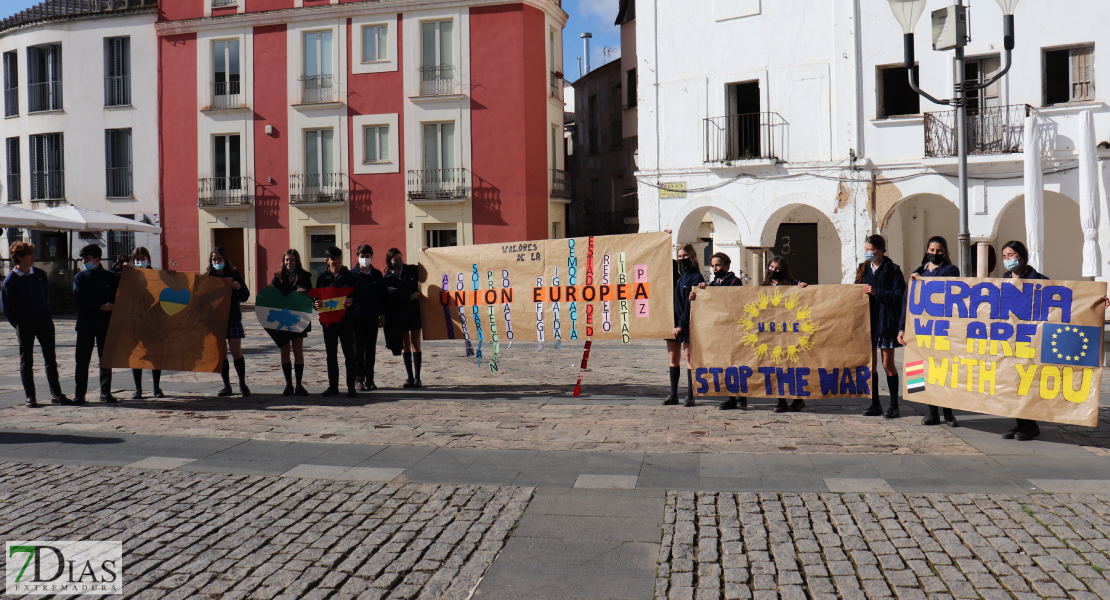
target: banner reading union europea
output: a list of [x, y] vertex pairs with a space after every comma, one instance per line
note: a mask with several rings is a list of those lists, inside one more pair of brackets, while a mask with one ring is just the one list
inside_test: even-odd
[[928, 404], [995, 415], [1097, 427], [1102, 363], [1105, 283], [1043, 280], [937, 278], [913, 281], [908, 289], [904, 386], [907, 399]]
[[722, 287], [699, 290], [691, 309], [691, 363], [695, 370], [695, 394], [701, 396], [725, 395], [770, 398], [802, 398], [811, 399], [857, 397], [871, 397], [871, 343], [868, 299], [860, 285], [828, 285], [807, 287]]

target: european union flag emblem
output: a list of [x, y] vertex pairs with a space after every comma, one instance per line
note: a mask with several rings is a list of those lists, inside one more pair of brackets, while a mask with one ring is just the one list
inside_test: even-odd
[[1092, 367], [1099, 367], [1101, 359], [1101, 342], [1102, 328], [1094, 326], [1077, 326], [1061, 324], [1043, 324], [1040, 362], [1048, 364], [1073, 365]]

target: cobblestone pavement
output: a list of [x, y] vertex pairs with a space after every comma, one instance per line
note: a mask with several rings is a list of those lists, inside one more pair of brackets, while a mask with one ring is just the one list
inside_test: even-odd
[[466, 599], [505, 543], [533, 494], [533, 488], [371, 483], [113, 468], [30, 465], [0, 462], [0, 536], [4, 539], [123, 540], [126, 598], [306, 598], [427, 598]]
[[1041, 598], [1110, 599], [1110, 498], [1085, 495], [831, 494], [668, 492], [656, 584], [656, 599], [858, 599], [868, 598], [935, 599], [969, 598], [1031, 600]]

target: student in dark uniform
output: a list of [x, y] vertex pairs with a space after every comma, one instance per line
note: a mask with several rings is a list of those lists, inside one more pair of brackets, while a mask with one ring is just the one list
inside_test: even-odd
[[33, 351], [35, 340], [38, 339], [44, 362], [52, 404], [71, 404], [70, 400], [62, 393], [56, 360], [55, 329], [49, 310], [49, 281], [45, 271], [33, 267], [35, 246], [18, 240], [10, 245], [9, 254], [13, 267], [0, 286], [0, 310], [16, 331], [20, 356], [19, 372], [25, 395], [25, 404], [30, 407], [38, 407], [33, 371]]
[[689, 328], [691, 293], [705, 279], [701, 273], [696, 251], [692, 244], [687, 243], [679, 247], [676, 253], [679, 270], [679, 274], [674, 286], [674, 318], [673, 339], [667, 340], [671, 394], [664, 400], [663, 405], [678, 405], [678, 384], [681, 371], [680, 360], [684, 355], [687, 368], [688, 391], [684, 406], [689, 407], [695, 406], [693, 393], [692, 372], [690, 366], [690, 345]]
[[[887, 418], [898, 418], [900, 414], [898, 405], [899, 381], [894, 355], [896, 348], [902, 345], [898, 341], [899, 322], [904, 303], [906, 286], [900, 267], [886, 256], [886, 243], [882, 236], [875, 234], [867, 237], [864, 246], [865, 261], [858, 266], [855, 282], [864, 285], [863, 292], [869, 296], [870, 316], [873, 352], [871, 389], [872, 405], [864, 412], [864, 416], [883, 416]], [[890, 406], [884, 414], [879, 398], [878, 379], [878, 360], [877, 356], [880, 351], [890, 393]]]
[[[342, 346], [347, 394], [350, 398], [358, 395], [355, 383], [353, 314], [348, 310], [358, 302], [355, 296], [356, 276], [343, 264], [342, 251], [339, 247], [331, 246], [325, 252], [326, 269], [317, 277], [316, 288], [352, 288], [352, 293], [343, 300], [345, 310], [341, 320], [323, 327], [329, 385], [322, 396], [336, 396], [339, 392], [339, 379], [338, 346]], [[323, 301], [317, 298], [313, 304], [317, 310], [321, 309]]]
[[[309, 396], [309, 392], [302, 385], [304, 367], [303, 342], [311, 330], [311, 323], [304, 331], [297, 333], [284, 331], [269, 333], [281, 351], [281, 364], [286, 383], [283, 395]], [[293, 248], [284, 253], [282, 270], [275, 274], [270, 284], [284, 295], [294, 292], [306, 292], [313, 287], [310, 273], [303, 268], [299, 252]], [[295, 389], [293, 383], [293, 370], [296, 374]], [[295, 363], [291, 360], [290, 353], [291, 349]]]
[[[150, 252], [145, 248], [140, 246], [135, 248], [132, 255], [132, 264], [135, 268], [146, 269], [153, 268]], [[141, 399], [143, 396], [142, 381], [142, 369], [132, 369], [135, 389], [131, 399]], [[160, 379], [161, 371], [157, 369], [151, 369], [153, 388], [153, 396], [157, 399], [166, 397], [160, 387]]]
[[359, 391], [378, 389], [374, 382], [375, 352], [379, 329], [382, 324], [383, 317], [382, 308], [384, 301], [385, 290], [382, 272], [372, 266], [373, 251], [371, 245], [363, 244], [358, 249], [358, 258], [356, 266], [351, 270], [354, 275], [357, 301], [353, 307], [354, 319], [354, 347], [356, 378], [356, 386]]
[[[797, 286], [801, 288], [807, 287], [809, 283], [797, 281], [792, 274], [788, 259], [783, 256], [773, 256], [768, 263], [764, 280], [760, 285], [765, 286]], [[779, 398], [776, 407], [772, 410], [777, 413], [788, 412], [800, 412], [805, 406], [804, 400], [798, 397], [788, 406], [785, 398]]]
[[[232, 279], [232, 299], [228, 316], [227, 339], [228, 348], [233, 357], [235, 369], [238, 375], [240, 391], [243, 397], [249, 397], [251, 393], [246, 383], [245, 362], [240, 344], [245, 335], [242, 323], [241, 303], [249, 299], [250, 294], [243, 277], [236, 267], [231, 263], [229, 255], [223, 247], [216, 246], [210, 254], [210, 263], [205, 275]], [[233, 392], [230, 381], [230, 369], [225, 355], [223, 362], [222, 375], [224, 386], [216, 395], [220, 396], [231, 396]]]
[[421, 331], [422, 327], [419, 304], [418, 273], [418, 265], [405, 265], [399, 248], [391, 248], [386, 255], [386, 269], [383, 274], [385, 289], [388, 297], [385, 324], [387, 345], [396, 355], [401, 349], [407, 375], [403, 388], [421, 388], [420, 370], [422, 361], [421, 342]]
[[[731, 260], [725, 253], [716, 253], [710, 259], [713, 277], [710, 281], [699, 283], [697, 289], [704, 289], [708, 286], [721, 287], [743, 286], [743, 280], [729, 270], [731, 265]], [[738, 407], [747, 408], [747, 398], [731, 396], [717, 408], [721, 410], [730, 410]], [[696, 300], [696, 289], [691, 291], [690, 301]]]
[[[1038, 272], [1028, 264], [1029, 257], [1027, 247], [1021, 241], [1010, 241], [1004, 245], [1002, 251], [1003, 265], [1007, 272], [1001, 276], [1005, 278], [1036, 279], [1048, 280], [1049, 277]], [[1020, 441], [1030, 440], [1040, 436], [1039, 424], [1035, 420], [1021, 419], [1016, 419], [1016, 427], [1002, 434], [1003, 439], [1014, 439]]]
[[[73, 277], [74, 299], [78, 307], [76, 326], [77, 336], [75, 354], [76, 363], [74, 404], [84, 404], [92, 350], [95, 343], [99, 359], [102, 355], [119, 281], [119, 275], [101, 266], [102, 249], [96, 245], [86, 245], [80, 253], [84, 270]], [[114, 404], [117, 400], [111, 393], [112, 369], [100, 368], [100, 400]]]
[[[935, 277], [960, 277], [960, 270], [951, 261], [946, 239], [940, 236], [934, 236], [928, 240], [926, 253], [922, 261], [922, 265], [913, 271], [910, 275], [911, 280]], [[940, 409], [936, 406], [929, 406], [930, 414], [922, 419], [922, 425], [937, 425], [941, 422], [940, 417]], [[907, 320], [906, 303], [902, 303], [898, 339], [899, 345], [904, 346], [905, 342], [904, 334]], [[944, 422], [951, 427], [959, 427], [951, 408], [943, 408]]]

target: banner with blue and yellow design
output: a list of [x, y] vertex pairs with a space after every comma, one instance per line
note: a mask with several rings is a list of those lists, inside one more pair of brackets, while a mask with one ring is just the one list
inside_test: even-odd
[[1101, 383], [1106, 283], [1044, 280], [953, 278], [912, 280], [908, 289], [904, 383], [906, 399], [927, 404], [994, 415], [1096, 427]]

